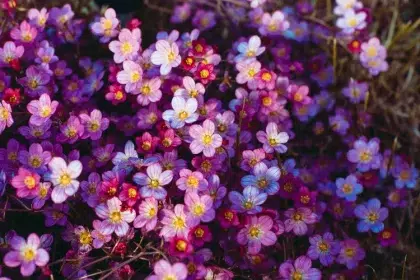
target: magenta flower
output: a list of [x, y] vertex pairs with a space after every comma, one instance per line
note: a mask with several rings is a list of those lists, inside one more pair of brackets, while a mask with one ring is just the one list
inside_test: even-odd
[[140, 189], [140, 193], [142, 197], [153, 197], [156, 199], [161, 200], [165, 198], [167, 194], [167, 192], [163, 187], [171, 182], [173, 178], [173, 173], [170, 169], [162, 172], [162, 168], [159, 163], [155, 163], [151, 165], [146, 168], [146, 174], [140, 172], [135, 174], [132, 180], [138, 185], [142, 186]]
[[140, 199], [140, 195], [137, 186], [128, 183], [124, 183], [123, 182], [121, 191], [118, 197], [119, 197], [119, 199], [127, 204], [127, 205], [131, 207]]
[[6, 127], [11, 127], [14, 122], [13, 118], [12, 117], [12, 110], [10, 105], [3, 100], [2, 99], [0, 106], [0, 134], [4, 131]]
[[158, 207], [158, 202], [155, 198], [151, 197], [147, 198], [141, 202], [138, 208], [138, 216], [134, 219], [133, 224], [134, 228], [145, 228], [146, 232], [153, 230], [156, 226], [158, 219], [157, 215], [159, 210]]
[[185, 194], [184, 199], [185, 205], [187, 206], [189, 213], [188, 212], [189, 222], [189, 226], [194, 226], [199, 225], [200, 221], [205, 222], [209, 222], [213, 220], [215, 216], [215, 211], [213, 208], [213, 201], [211, 197], [207, 195], [199, 196], [197, 193], [191, 192]]
[[104, 219], [101, 224], [101, 233], [105, 235], [109, 235], [115, 232], [117, 236], [121, 237], [127, 234], [129, 227], [128, 223], [130, 223], [134, 220], [136, 215], [134, 210], [122, 210], [122, 202], [116, 197], [110, 199], [105, 203], [98, 205], [95, 209], [96, 214], [102, 219]]
[[365, 258], [365, 251], [361, 248], [357, 240], [352, 239], [348, 239], [346, 240], [345, 240], [340, 243], [341, 248], [338, 258], [337, 256], [337, 261], [338, 263], [346, 265], [348, 269], [352, 269], [356, 268], [359, 262]]
[[141, 33], [140, 29], [135, 29], [131, 31], [125, 28], [121, 30], [118, 36], [118, 40], [113, 41], [109, 44], [109, 48], [114, 54], [114, 61], [117, 63], [123, 63], [121, 62], [132, 60], [137, 57], [140, 47], [141, 37]]
[[273, 153], [274, 151], [280, 153], [284, 153], [287, 151], [287, 147], [284, 145], [289, 139], [289, 135], [285, 132], [278, 132], [278, 128], [276, 123], [272, 122], [271, 122], [267, 125], [265, 133], [264, 131], [258, 131], [256, 136], [257, 136], [258, 141], [263, 144], [263, 148], [266, 153]]
[[294, 234], [300, 236], [305, 235], [308, 230], [308, 225], [313, 224], [317, 221], [317, 215], [309, 208], [303, 207], [295, 209], [291, 208], [285, 211], [284, 215], [285, 215], [286, 219], [284, 223], [286, 232], [291, 232], [292, 230]]
[[84, 135], [82, 135], [82, 138], [86, 138], [90, 137], [93, 140], [97, 140], [101, 138], [102, 134], [102, 132], [106, 130], [108, 128], [109, 124], [109, 120], [106, 118], [102, 118], [102, 112], [96, 109], [90, 113], [90, 116], [86, 114], [80, 114], [79, 117], [81, 121], [82, 125], [84, 125]]
[[237, 239], [238, 243], [242, 245], [248, 245], [248, 254], [257, 254], [261, 249], [261, 245], [268, 246], [274, 245], [277, 241], [277, 237], [273, 231], [271, 231], [273, 224], [273, 220], [268, 216], [261, 216], [259, 217], [255, 216], [251, 216], [249, 222], [245, 226], [245, 227], [238, 232]]
[[289, 86], [288, 91], [288, 98], [295, 104], [308, 104], [310, 103], [312, 99], [308, 96], [309, 94], [309, 89], [307, 86], [303, 85], [304, 86], [300, 86], [293, 84]]
[[49, 261], [49, 255], [47, 251], [41, 247], [41, 243], [39, 237], [35, 233], [31, 233], [28, 237], [26, 241], [23, 237], [17, 236], [13, 237], [10, 243], [12, 250], [5, 255], [4, 259], [4, 263], [9, 267], [16, 267], [21, 266], [20, 270], [21, 274], [25, 277], [29, 276], [33, 274], [36, 268], [36, 266], [40, 267], [44, 267]]
[[92, 23], [90, 27], [92, 32], [93, 33], [98, 36], [101, 36], [100, 41], [100, 42], [105, 43], [109, 42], [110, 39], [115, 37], [118, 33], [117, 26], [118, 28], [119, 23], [115, 10], [111, 8], [108, 8], [105, 12], [103, 17], [100, 18], [99, 21]]
[[188, 169], [182, 169], [179, 174], [180, 178], [176, 181], [176, 184], [179, 189], [183, 191], [186, 191], [187, 193], [192, 192], [202, 191], [206, 189], [208, 185], [208, 183], [201, 172], [195, 171], [194, 172]]
[[174, 210], [163, 209], [164, 217], [162, 220], [163, 227], [161, 230], [159, 235], [163, 237], [165, 240], [169, 240], [175, 236], [187, 238], [190, 226], [187, 223], [187, 217], [185, 211], [185, 206], [182, 204], [177, 204], [174, 208]]
[[23, 43], [30, 43], [34, 41], [38, 33], [37, 29], [36, 28], [31, 26], [27, 21], [22, 21], [18, 29], [18, 27], [13, 28], [11, 32], [10, 31], [10, 35], [14, 40], [19, 41]]
[[306, 256], [299, 256], [294, 262], [288, 261], [280, 265], [279, 270], [279, 276], [281, 280], [295, 280], [299, 279], [306, 280], [321, 280], [322, 277], [320, 269], [312, 268], [312, 263], [311, 259]]
[[387, 228], [378, 234], [378, 239], [381, 245], [381, 246], [386, 247], [392, 246], [397, 244], [398, 241], [397, 236], [397, 230], [394, 228]]
[[12, 41], [8, 41], [4, 43], [3, 48], [0, 48], [0, 67], [3, 66], [7, 66], [11, 65], [11, 63], [18, 61], [23, 55], [24, 51], [24, 47], [22, 46], [16, 46], [14, 42]]
[[112, 238], [111, 234], [106, 235], [102, 233], [102, 222], [99, 220], [94, 220], [93, 222], [93, 226], [94, 230], [91, 233], [91, 237], [93, 238], [92, 245], [95, 249], [97, 249], [101, 248], [104, 244], [109, 242]]
[[20, 169], [19, 167], [18, 173], [11, 181], [11, 185], [15, 188], [16, 188], [17, 193], [15, 194], [19, 197], [24, 198], [28, 197], [29, 198], [35, 197], [38, 192], [39, 187], [40, 177], [37, 173], [32, 172], [26, 169], [21, 167]]
[[172, 265], [167, 261], [165, 260], [160, 260], [154, 264], [154, 275], [150, 276], [147, 277], [146, 280], [183, 280], [187, 279], [188, 271], [186, 265], [183, 263], [176, 263]]
[[197, 125], [192, 125], [189, 130], [189, 133], [193, 140], [190, 145], [190, 149], [193, 154], [198, 154], [203, 152], [204, 156], [208, 157], [212, 157], [215, 153], [217, 148], [222, 145], [222, 138], [219, 134], [215, 134], [215, 125], [211, 120], [207, 119], [203, 122], [203, 126]]

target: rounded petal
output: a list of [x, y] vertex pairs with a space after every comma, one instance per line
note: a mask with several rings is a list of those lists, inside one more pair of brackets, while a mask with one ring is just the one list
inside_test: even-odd
[[42, 249], [38, 249], [37, 252], [36, 256], [35, 263], [37, 266], [45, 266], [49, 261], [49, 256], [48, 252], [44, 249], [40, 248]]

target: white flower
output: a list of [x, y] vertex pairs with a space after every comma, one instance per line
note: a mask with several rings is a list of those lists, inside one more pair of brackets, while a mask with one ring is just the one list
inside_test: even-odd
[[250, 38], [248, 42], [241, 42], [238, 46], [237, 48], [240, 53], [236, 58], [236, 61], [240, 61], [246, 59], [254, 59], [265, 51], [265, 47], [261, 47], [261, 40], [259, 36], [255, 36], [255, 35]]
[[163, 119], [169, 122], [171, 127], [176, 129], [183, 127], [187, 123], [191, 123], [195, 122], [198, 118], [198, 114], [196, 112], [198, 104], [196, 99], [190, 98], [186, 100], [182, 97], [174, 97], [171, 102], [173, 110], [167, 110], [162, 114]]
[[177, 67], [181, 62], [181, 56], [179, 55], [179, 51], [178, 47], [176, 43], [171, 43], [165, 40], [159, 40], [156, 44], [156, 51], [152, 53], [151, 62], [155, 65], [161, 65], [160, 72], [162, 75], [166, 75], [170, 72], [173, 67]]
[[77, 191], [79, 187], [79, 181], [76, 180], [81, 173], [83, 168], [81, 162], [77, 160], [71, 162], [67, 165], [64, 159], [59, 157], [54, 157], [48, 164], [50, 171], [51, 171], [50, 180], [54, 186], [51, 196], [53, 203], [61, 203], [65, 201], [68, 197], [74, 195]]
[[344, 30], [342, 31], [347, 34], [351, 34], [355, 32], [357, 30], [361, 30], [366, 27], [366, 16], [367, 16], [365, 12], [360, 12], [356, 14], [354, 10], [349, 10], [344, 13], [343, 17], [339, 18], [336, 23], [337, 27], [338, 27]]
[[247, 0], [251, 2], [250, 5], [253, 8], [258, 8], [256, 7], [260, 6], [266, 2], [266, 0]]

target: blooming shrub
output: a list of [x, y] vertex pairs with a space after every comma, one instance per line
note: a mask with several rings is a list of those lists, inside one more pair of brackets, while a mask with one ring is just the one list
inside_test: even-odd
[[[387, 50], [378, 38], [367, 36], [370, 14], [360, 1], [335, 1], [336, 29], [329, 29], [306, 18], [315, 8], [308, 0], [278, 9], [265, 0], [238, 0], [223, 4], [236, 15], [246, 17], [248, 28], [225, 40], [229, 47], [219, 47], [220, 39], [211, 38], [221, 15], [214, 10], [187, 3], [176, 6], [170, 20], [174, 24], [191, 22], [190, 30], [159, 32], [151, 44], [145, 43], [147, 35], [136, 18], [125, 24], [111, 7], [91, 18], [79, 16], [69, 4], [49, 9], [30, 9], [23, 20], [4, 23], [0, 43], [0, 136], [0, 194], [1, 198], [3, 278], [21, 275], [61, 276], [67, 279], [128, 279], [134, 275], [139, 278], [173, 280], [196, 279], [237, 279], [251, 275], [273, 279], [358, 279], [367, 274], [365, 260], [371, 252], [372, 242], [382, 247], [395, 246], [397, 239], [395, 225], [389, 218], [393, 209], [406, 207], [406, 197], [416, 185], [418, 173], [411, 160], [371, 133], [370, 114], [362, 108], [369, 96], [369, 81], [349, 78], [345, 85], [336, 85], [336, 66], [323, 50], [330, 38], [344, 42], [348, 52], [359, 53], [354, 59], [370, 80], [388, 69]], [[30, 222], [30, 232], [17, 226], [8, 217], [19, 211], [28, 222], [34, 216], [42, 218], [41, 224]], [[4, 7], [12, 18], [17, 12], [9, 0]], [[378, 240], [366, 242], [367, 235]], [[363, 41], [358, 49], [355, 39]]]

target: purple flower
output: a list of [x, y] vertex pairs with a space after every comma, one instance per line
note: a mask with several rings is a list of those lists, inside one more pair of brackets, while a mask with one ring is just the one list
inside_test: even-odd
[[48, 151], [44, 151], [42, 146], [37, 143], [35, 143], [30, 146], [29, 151], [29, 152], [25, 150], [21, 150], [19, 153], [19, 160], [22, 164], [23, 166], [28, 167], [33, 170], [40, 171], [44, 169], [46, 165], [50, 162], [51, 158], [51, 153]]
[[98, 220], [94, 220], [93, 222], [93, 226], [94, 230], [92, 231], [91, 236], [93, 239], [92, 246], [96, 249], [98, 249], [102, 247], [105, 243], [109, 242], [112, 238], [111, 234], [107, 235], [103, 234], [102, 231], [102, 222]]
[[188, 3], [183, 3], [185, 4], [175, 6], [174, 11], [172, 14], [170, 21], [175, 24], [181, 23], [185, 21], [190, 17], [191, 13], [191, 5]]
[[67, 64], [66, 61], [61, 60], [56, 63], [52, 65], [52, 70], [54, 75], [57, 79], [62, 80], [67, 76], [69, 76], [72, 72], [73, 71], [69, 68], [67, 68]]
[[55, 51], [55, 49], [49, 45], [48, 41], [45, 41], [45, 40], [41, 42], [41, 46], [38, 49], [36, 53], [37, 57], [34, 61], [40, 64], [47, 64], [47, 65], [55, 62], [58, 61], [58, 57], [54, 55]]
[[310, 243], [311, 245], [308, 250], [307, 254], [310, 259], [314, 260], [319, 259], [322, 265], [329, 266], [333, 264], [335, 257], [340, 251], [340, 246], [339, 242], [334, 240], [334, 236], [329, 232], [325, 232], [322, 236], [320, 235], [315, 235], [309, 238]]
[[140, 189], [140, 193], [142, 197], [153, 197], [158, 200], [161, 200], [165, 198], [167, 194], [167, 192], [163, 187], [171, 182], [173, 178], [173, 171], [167, 170], [162, 172], [162, 168], [159, 163], [155, 163], [147, 167], [146, 171], [147, 175], [141, 172], [134, 174], [133, 181], [142, 187]]
[[51, 124], [52, 124], [51, 120], [48, 120], [39, 126], [31, 124], [28, 125], [30, 126], [22, 126], [18, 128], [19, 133], [23, 136], [28, 140], [34, 140], [38, 139], [41, 140], [48, 139], [51, 135], [51, 130], [50, 132]]
[[32, 275], [37, 267], [35, 266], [41, 267], [45, 266], [49, 261], [49, 256], [48, 252], [44, 249], [40, 247], [41, 243], [39, 237], [35, 233], [31, 233], [28, 237], [26, 241], [23, 237], [17, 236], [13, 237], [10, 243], [12, 250], [5, 255], [4, 259], [4, 263], [9, 267], [16, 267], [21, 266], [20, 271], [22, 275], [26, 277]]
[[259, 188], [263, 192], [267, 193], [268, 195], [272, 195], [278, 192], [279, 188], [279, 184], [278, 181], [280, 178], [281, 173], [280, 169], [276, 166], [271, 166], [273, 167], [268, 168], [266, 164], [261, 162], [255, 165], [252, 171], [253, 175], [246, 175], [241, 179], [241, 183], [243, 187], [251, 186]]
[[47, 85], [50, 81], [50, 76], [41, 66], [37, 66], [31, 65], [26, 70], [26, 76], [17, 80], [21, 85], [25, 87], [25, 93], [32, 97], [39, 96], [37, 95], [48, 93], [49, 91]]
[[46, 201], [50, 198], [51, 192], [51, 188], [50, 190], [51, 184], [50, 182], [43, 182], [45, 183], [40, 183], [39, 186], [37, 195], [32, 202], [32, 208], [35, 209], [40, 209], [44, 206]]
[[180, 178], [176, 181], [177, 188], [188, 193], [191, 192], [203, 191], [207, 189], [208, 185], [208, 183], [201, 172], [197, 171], [192, 171], [188, 169], [182, 169], [179, 173]]
[[118, 40], [113, 41], [109, 44], [109, 48], [114, 54], [114, 61], [117, 63], [121, 63], [127, 61], [133, 60], [137, 57], [139, 49], [140, 49], [141, 35], [140, 29], [135, 29], [131, 31], [125, 28], [121, 30], [118, 36]]
[[99, 21], [92, 23], [90, 27], [93, 33], [98, 36], [101, 36], [100, 41], [100, 42], [105, 43], [109, 42], [110, 39], [114, 37], [118, 34], [118, 32], [117, 28], [119, 24], [119, 21], [117, 17], [116, 18], [116, 13], [114, 9], [110, 8], [108, 8], [105, 12], [103, 17], [100, 18]]
[[185, 211], [185, 206], [182, 204], [177, 204], [173, 210], [163, 209], [164, 217], [161, 222], [162, 222], [163, 226], [159, 234], [161, 236], [166, 240], [170, 240], [174, 236], [186, 238], [188, 237], [189, 227], [187, 223], [187, 217]]
[[350, 125], [345, 116], [337, 112], [335, 116], [330, 116], [329, 119], [329, 123], [332, 130], [337, 133], [341, 135], [346, 135]]
[[359, 138], [361, 139], [355, 141], [353, 145], [353, 149], [349, 150], [347, 154], [347, 159], [351, 162], [357, 164], [357, 167], [360, 171], [365, 172], [371, 169], [379, 169], [381, 161], [381, 156], [379, 153], [379, 140], [376, 138], [372, 139], [368, 142], [363, 138]]
[[357, 177], [353, 175], [350, 175], [345, 178], [338, 178], [336, 181], [336, 187], [337, 185], [336, 192], [337, 196], [340, 197], [344, 198], [348, 201], [356, 201], [357, 195], [361, 193], [362, 193], [363, 189], [362, 185], [358, 183]]
[[67, 213], [69, 212], [69, 208], [67, 204], [53, 204], [53, 206], [51, 207], [46, 208], [44, 212], [43, 212], [45, 216], [45, 225], [46, 227], [50, 227], [56, 225], [64, 226], [67, 222]]
[[384, 207], [381, 208], [381, 204], [379, 199], [372, 198], [365, 204], [360, 204], [354, 209], [354, 213], [360, 220], [357, 226], [359, 232], [366, 232], [371, 230], [376, 234], [384, 229], [384, 225], [383, 221], [388, 217], [388, 209]]
[[295, 280], [299, 279], [306, 280], [321, 280], [322, 275], [320, 270], [311, 267], [312, 263], [311, 259], [306, 256], [299, 256], [294, 262], [288, 261], [280, 265], [279, 270], [279, 275], [281, 280]]
[[361, 44], [361, 49], [360, 60], [363, 66], [368, 69], [370, 74], [375, 76], [380, 73], [388, 70], [388, 64], [386, 61], [387, 53], [386, 49], [380, 42], [378, 38], [374, 37], [367, 42]]
[[261, 249], [261, 245], [268, 246], [274, 245], [277, 241], [277, 237], [275, 233], [271, 230], [273, 226], [273, 220], [268, 216], [261, 216], [259, 217], [255, 216], [251, 216], [249, 222], [245, 226], [245, 227], [238, 232], [237, 239], [238, 243], [242, 245], [248, 245], [248, 254], [255, 254], [259, 253]]
[[18, 29], [18, 27], [13, 28], [10, 33], [11, 38], [17, 41], [19, 41], [23, 43], [32, 43], [35, 39], [38, 33], [37, 29], [36, 28], [31, 26], [27, 21], [22, 21]]
[[341, 93], [345, 96], [349, 98], [350, 102], [356, 104], [364, 101], [367, 95], [368, 91], [368, 83], [364, 82], [358, 82], [351, 78], [348, 87], [343, 88]]
[[419, 171], [413, 166], [415, 165], [410, 165], [406, 163], [402, 164], [401, 164], [394, 169], [392, 173], [395, 178], [395, 186], [400, 189], [404, 187], [405, 186], [410, 189], [411, 189], [415, 188], [419, 175]]
[[213, 220], [215, 216], [215, 211], [213, 208], [213, 201], [211, 197], [207, 195], [200, 196], [194, 192], [190, 192], [185, 194], [184, 201], [186, 206], [189, 211], [188, 216], [190, 222], [189, 226], [193, 227], [193, 226], [199, 225], [200, 221], [205, 222], [209, 222]]
[[83, 135], [84, 131], [84, 126], [81, 125], [79, 118], [75, 116], [71, 116], [67, 121], [66, 123], [62, 125], [60, 129], [61, 133], [57, 136], [57, 140], [60, 142], [72, 144], [74, 143]]
[[48, 19], [49, 15], [46, 8], [41, 8], [43, 9], [39, 10], [33, 8], [29, 10], [27, 16], [31, 24], [37, 27], [41, 30], [43, 30]]
[[70, 5], [71, 4], [66, 4], [61, 8], [53, 7], [50, 12], [49, 17], [49, 21], [58, 27], [62, 28], [67, 23], [73, 18], [74, 14]]
[[201, 31], [203, 31], [211, 28], [215, 26], [216, 24], [216, 15], [214, 12], [210, 11], [206, 11], [199, 9], [201, 10], [196, 11], [196, 12], [192, 20], [193, 25], [199, 29]]
[[82, 125], [84, 125], [84, 135], [82, 135], [82, 138], [86, 138], [90, 137], [92, 141], [93, 140], [97, 140], [101, 138], [102, 134], [102, 132], [108, 128], [109, 124], [109, 120], [106, 118], [102, 118], [102, 112], [96, 109], [90, 113], [90, 116], [86, 114], [80, 114], [79, 117], [81, 120]]
[[265, 133], [264, 131], [258, 131], [256, 136], [259, 142], [263, 144], [263, 148], [266, 153], [274, 153], [272, 152], [284, 153], [287, 151], [287, 147], [284, 145], [289, 139], [289, 135], [285, 132], [278, 132], [278, 128], [276, 123], [272, 122], [271, 122], [267, 125]]
[[248, 214], [255, 214], [262, 211], [262, 207], [260, 205], [266, 201], [267, 197], [267, 193], [260, 193], [257, 187], [247, 186], [243, 191], [243, 195], [235, 191], [231, 191], [228, 196], [232, 204], [232, 209], [236, 211], [241, 213], [245, 212]]
[[187, 279], [188, 271], [186, 265], [183, 263], [176, 263], [172, 265], [167, 261], [165, 260], [160, 260], [154, 264], [154, 275], [150, 276], [147, 277], [146, 280], [183, 280]]
[[95, 208], [96, 214], [102, 219], [104, 219], [101, 224], [101, 233], [105, 235], [109, 235], [115, 232], [117, 236], [121, 237], [127, 234], [129, 227], [128, 223], [131, 223], [135, 218], [135, 210], [122, 210], [122, 203], [117, 197], [113, 197], [106, 202], [99, 205]]
[[98, 173], [94, 172], [89, 175], [88, 180], [89, 181], [82, 181], [81, 183], [81, 187], [82, 191], [81, 195], [84, 201], [91, 207], [96, 207], [99, 203], [98, 189], [101, 181], [100, 175]]
[[261, 21], [261, 25], [258, 30], [259, 30], [260, 34], [264, 35], [278, 35], [289, 28], [290, 24], [286, 19], [284, 14], [280, 11], [276, 11], [271, 15], [268, 13], [264, 13], [262, 16]]
[[340, 244], [341, 249], [338, 258], [337, 256], [337, 261], [338, 263], [346, 265], [348, 269], [353, 269], [357, 267], [359, 261], [364, 259], [365, 257], [365, 251], [361, 248], [357, 240], [352, 239], [343, 240]]
[[32, 100], [27, 106], [27, 110], [32, 114], [30, 120], [30, 124], [37, 126], [40, 126], [50, 119], [50, 118], [55, 112], [58, 105], [58, 101], [51, 101], [50, 96], [47, 94], [42, 94], [39, 99], [40, 100]]
[[286, 232], [290, 232], [293, 231], [293, 233], [299, 236], [307, 234], [308, 229], [308, 225], [313, 224], [317, 221], [317, 215], [309, 208], [303, 207], [295, 209], [291, 208], [285, 211], [284, 215], [285, 215], [286, 219], [284, 222]]
[[12, 41], [8, 41], [4, 43], [3, 48], [0, 48], [0, 67], [4, 66], [8, 66], [13, 62], [21, 58], [24, 52], [24, 47], [22, 46], [16, 46], [14, 42]]

